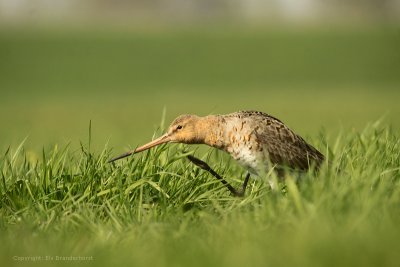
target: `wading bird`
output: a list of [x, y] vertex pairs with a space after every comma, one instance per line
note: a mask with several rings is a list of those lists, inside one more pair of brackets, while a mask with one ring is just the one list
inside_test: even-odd
[[324, 156], [319, 151], [309, 144], [301, 137], [288, 128], [283, 122], [276, 118], [263, 112], [253, 111], [241, 111], [224, 115], [212, 115], [201, 117], [194, 115], [182, 115], [175, 119], [169, 127], [167, 132], [160, 137], [144, 145], [110, 160], [111, 162], [165, 143], [203, 144], [220, 149], [228, 153], [243, 166], [249, 171], [240, 190], [235, 189], [206, 163], [199, 159], [189, 155], [188, 159], [197, 166], [209, 172], [226, 186], [234, 196], [243, 196], [251, 173], [257, 175], [264, 172], [269, 168], [274, 167], [278, 171], [278, 175], [282, 175], [280, 168], [285, 166], [296, 170], [305, 171], [312, 167], [318, 169], [324, 160]]

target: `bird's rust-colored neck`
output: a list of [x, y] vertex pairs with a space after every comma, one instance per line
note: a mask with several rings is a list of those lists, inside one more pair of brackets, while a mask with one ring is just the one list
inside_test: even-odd
[[224, 126], [221, 120], [221, 116], [217, 115], [209, 115], [211, 116], [204, 117], [204, 122], [202, 126], [200, 128], [204, 134], [204, 140], [203, 144], [205, 144], [213, 147], [220, 148], [223, 146], [224, 136]]

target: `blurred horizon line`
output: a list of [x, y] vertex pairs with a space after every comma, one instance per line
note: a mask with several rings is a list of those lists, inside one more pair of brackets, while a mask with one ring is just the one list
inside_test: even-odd
[[329, 23], [336, 24], [367, 24], [379, 22], [386, 23], [400, 23], [400, 1], [394, 0], [366, 0], [361, 3], [355, 0], [328, 0], [323, 2], [315, 0], [276, 0], [272, 1], [252, 0], [243, 1], [213, 0], [175, 0], [166, 2], [159, 0], [152, 1], [136, 0], [132, 1], [122, 0], [89, 0], [85, 1], [73, 0], [0, 0], [0, 25], [12, 25], [37, 23], [84, 24], [96, 23], [141, 25], [148, 24], [152, 25], [163, 24], [205, 24], [217, 22], [234, 22], [254, 24], [288, 24], [288, 25]]

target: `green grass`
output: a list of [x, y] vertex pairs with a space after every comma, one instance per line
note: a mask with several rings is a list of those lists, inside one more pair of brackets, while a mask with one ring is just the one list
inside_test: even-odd
[[[105, 162], [111, 157], [109, 148], [97, 153], [90, 152], [89, 145], [82, 145], [81, 151], [70, 151], [68, 147], [45, 152], [39, 160], [29, 160], [22, 147], [8, 150], [0, 159], [1, 179], [1, 262], [8, 266], [32, 265], [32, 261], [24, 262], [14, 260], [13, 256], [52, 256], [53, 260], [39, 262], [40, 266], [69, 265], [70, 261], [56, 261], [55, 256], [93, 256], [93, 260], [81, 262], [86, 265], [101, 266], [130, 263], [135, 266], [329, 266], [398, 266], [400, 208], [400, 177], [399, 134], [388, 128], [375, 123], [366, 127], [362, 132], [342, 136], [330, 141], [333, 145], [326, 148], [322, 139], [315, 138], [311, 141], [329, 156], [329, 164], [324, 165], [319, 174], [306, 173], [296, 182], [294, 177], [289, 176], [278, 192], [271, 191], [265, 181], [252, 181], [245, 198], [233, 198], [214, 178], [190, 164], [185, 158], [185, 153], [192, 153], [194, 147], [166, 145], [112, 165]], [[204, 156], [221, 173], [237, 186], [244, 172], [221, 153], [208, 152]]]

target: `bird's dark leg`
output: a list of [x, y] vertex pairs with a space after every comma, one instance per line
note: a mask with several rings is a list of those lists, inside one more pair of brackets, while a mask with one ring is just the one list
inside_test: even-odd
[[193, 156], [190, 155], [186, 157], [194, 164], [204, 170], [207, 171], [224, 184], [232, 194], [233, 195], [237, 197], [243, 197], [249, 180], [250, 174], [249, 172], [246, 176], [243, 184], [241, 190], [238, 190], [233, 187], [223, 178], [211, 168], [208, 164], [201, 160]]

